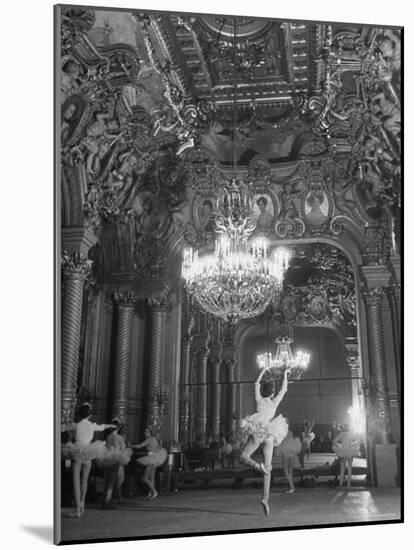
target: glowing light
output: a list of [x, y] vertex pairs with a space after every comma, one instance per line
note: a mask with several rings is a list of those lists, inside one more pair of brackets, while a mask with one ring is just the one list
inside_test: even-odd
[[293, 355], [290, 344], [294, 342], [292, 338], [284, 336], [275, 339], [277, 346], [275, 357], [269, 352], [257, 355], [257, 362], [260, 369], [264, 368], [273, 371], [276, 376], [289, 368], [291, 371], [291, 379], [300, 378], [304, 371], [308, 368], [310, 361], [310, 354], [301, 350], [296, 351], [295, 355]]
[[249, 208], [247, 196], [242, 194], [235, 181], [226, 187], [224, 202], [221, 213], [216, 216], [215, 222], [217, 235], [214, 253], [199, 255], [198, 251], [191, 248], [184, 250], [182, 273], [187, 288], [204, 310], [220, 318], [236, 323], [241, 319], [254, 317], [264, 312], [282, 286], [284, 274], [288, 267], [289, 253], [286, 249], [279, 248], [269, 254], [268, 240], [263, 237], [248, 240], [255, 228], [255, 223], [249, 216]]

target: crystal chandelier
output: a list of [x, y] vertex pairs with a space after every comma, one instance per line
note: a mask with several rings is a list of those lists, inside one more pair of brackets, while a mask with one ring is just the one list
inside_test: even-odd
[[217, 234], [214, 253], [199, 255], [197, 250], [191, 248], [184, 250], [184, 258], [182, 266], [182, 275], [185, 281], [187, 290], [193, 295], [204, 311], [236, 324], [240, 319], [251, 318], [263, 313], [282, 286], [284, 274], [288, 266], [289, 252], [281, 247], [269, 254], [268, 240], [262, 237], [248, 240], [256, 225], [254, 221], [249, 215], [249, 202], [246, 194], [242, 193], [236, 181], [232, 180], [225, 188], [225, 195], [221, 211], [215, 218], [215, 229]]
[[276, 376], [280, 376], [285, 370], [289, 369], [291, 372], [289, 379], [299, 379], [302, 375], [304, 371], [308, 368], [310, 360], [310, 354], [299, 350], [293, 355], [290, 345], [293, 343], [293, 339], [288, 336], [281, 336], [276, 338], [275, 342], [277, 346], [275, 355], [269, 352], [257, 355], [257, 362], [259, 367], [271, 371]]
[[[202, 309], [218, 317], [235, 324], [241, 319], [252, 318], [263, 313], [282, 285], [284, 274], [288, 266], [289, 254], [287, 250], [279, 248], [269, 254], [268, 240], [263, 237], [249, 240], [256, 226], [256, 222], [251, 218], [249, 200], [242, 183], [236, 181], [236, 160], [237, 92], [236, 77], [234, 77], [233, 116], [233, 179], [224, 185], [224, 198], [218, 206], [218, 213], [215, 218], [216, 239], [214, 253], [199, 255], [197, 250], [191, 248], [184, 250], [182, 273], [187, 289], [195, 298]], [[234, 55], [237, 55], [237, 23], [234, 19]]]

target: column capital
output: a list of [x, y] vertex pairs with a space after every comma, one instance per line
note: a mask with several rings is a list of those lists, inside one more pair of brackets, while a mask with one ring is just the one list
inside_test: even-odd
[[203, 347], [198, 349], [198, 353], [203, 360], [206, 360], [210, 352], [210, 349], [207, 347]]
[[182, 337], [182, 343], [184, 347], [186, 347], [190, 348], [191, 347], [192, 339], [193, 341], [193, 336], [187, 334]]
[[366, 283], [367, 288], [384, 287], [390, 286], [389, 285], [391, 277], [391, 273], [387, 265], [365, 265], [361, 267], [361, 271]]
[[85, 227], [66, 227], [61, 229], [61, 233], [62, 247], [71, 253], [79, 254], [85, 256], [87, 255], [89, 250], [96, 244], [98, 238], [95, 234]]
[[128, 290], [126, 291], [114, 291], [111, 296], [114, 303], [119, 309], [129, 309], [134, 310], [137, 300], [136, 296], [130, 291]]
[[151, 311], [158, 312], [167, 312], [170, 306], [169, 302], [168, 297], [164, 296], [153, 296], [149, 298], [148, 299], [148, 306], [150, 307]]
[[68, 278], [81, 280], [84, 281], [90, 274], [93, 262], [89, 259], [81, 254], [71, 252], [63, 251], [61, 258], [61, 265], [63, 276]]
[[366, 303], [368, 307], [380, 306], [382, 302], [384, 295], [385, 291], [383, 287], [380, 286], [372, 288], [363, 288], [363, 295], [365, 299]]

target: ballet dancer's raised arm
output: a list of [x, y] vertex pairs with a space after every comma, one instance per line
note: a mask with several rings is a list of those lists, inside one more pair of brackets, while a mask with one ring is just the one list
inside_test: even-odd
[[272, 398], [273, 403], [275, 404], [275, 408], [277, 408], [287, 391], [288, 387], [288, 374], [290, 374], [290, 369], [286, 369], [284, 372], [284, 376], [282, 385], [280, 390], [278, 394]]
[[260, 391], [260, 383], [265, 371], [267, 370], [265, 366], [260, 372], [256, 380], [255, 385], [255, 396], [256, 402], [259, 402], [262, 398]]

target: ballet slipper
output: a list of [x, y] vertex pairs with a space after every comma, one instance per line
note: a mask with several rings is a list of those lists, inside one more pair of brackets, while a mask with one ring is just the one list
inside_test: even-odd
[[80, 508], [78, 508], [67, 517], [76, 518], [80, 518], [82, 517], [82, 513]]
[[264, 499], [261, 501], [261, 505], [262, 504], [265, 516], [269, 516], [270, 514], [270, 510], [268, 502], [266, 499]]
[[259, 469], [263, 474], [268, 475], [270, 472], [267, 468], [264, 463], [260, 463], [259, 468]]
[[285, 494], [291, 494], [295, 492], [295, 489], [290, 489], [292, 488], [288, 489], [289, 490], [285, 491]]
[[158, 493], [157, 491], [156, 491], [154, 491], [150, 499], [151, 501], [155, 499], [156, 497], [157, 499]]

